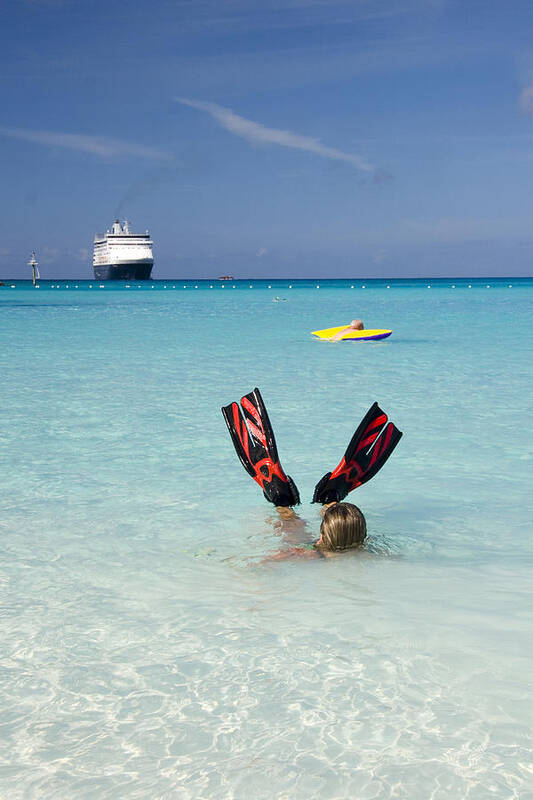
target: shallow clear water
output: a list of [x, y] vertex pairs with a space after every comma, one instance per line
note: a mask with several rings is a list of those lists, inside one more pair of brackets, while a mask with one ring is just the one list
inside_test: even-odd
[[[14, 798], [406, 798], [413, 800], [461, 798], [533, 798], [531, 731], [532, 581], [531, 280], [415, 282], [273, 282], [227, 283], [157, 282], [141, 288], [83, 283], [7, 283], [0, 289], [1, 451], [0, 549], [0, 796]], [[370, 536], [367, 550], [324, 560], [269, 562], [265, 558], [291, 543], [270, 522], [271, 509], [236, 459], [219, 408], [257, 385], [262, 391], [274, 426], [283, 465], [299, 484], [310, 541], [318, 536], [319, 512], [309, 502], [315, 482], [338, 462], [355, 427], [375, 398], [405, 433], [399, 447], [378, 476], [351, 496], [366, 514]], [[314, 340], [308, 331], [347, 322], [358, 315], [368, 327], [393, 327], [393, 336], [380, 342], [331, 343]]]

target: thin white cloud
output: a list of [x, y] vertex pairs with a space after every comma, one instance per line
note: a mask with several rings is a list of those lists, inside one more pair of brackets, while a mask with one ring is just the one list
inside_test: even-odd
[[328, 159], [347, 162], [358, 169], [367, 172], [374, 172], [376, 168], [360, 155], [348, 153], [322, 144], [320, 140], [283, 130], [270, 128], [236, 114], [231, 110], [213, 103], [194, 100], [181, 97], [176, 98], [177, 102], [208, 113], [225, 129], [255, 144], [262, 144], [266, 143], [306, 151]]
[[26, 5], [33, 6], [66, 6], [72, 4], [73, 0], [25, 0]]
[[60, 249], [55, 247], [44, 246], [40, 252], [41, 261], [42, 263], [51, 264], [56, 262], [62, 253]]
[[75, 255], [76, 259], [82, 262], [86, 262], [88, 261], [90, 256], [90, 252], [88, 248], [83, 247], [78, 249], [75, 253]]
[[277, 0], [264, 0], [254, 3], [249, 0], [227, 0], [222, 3], [218, 0], [173, 0], [181, 30], [215, 30], [219, 32], [241, 33], [282, 29], [286, 30], [316, 27], [339, 27], [349, 25], [357, 25], [369, 20], [388, 21], [407, 17], [424, 18], [429, 15], [430, 20], [441, 11], [441, 5], [447, 0], [371, 0]]
[[0, 125], [0, 135], [9, 138], [31, 142], [51, 147], [75, 150], [106, 158], [125, 156], [133, 156], [153, 160], [168, 160], [172, 157], [159, 149], [105, 137], [59, 132], [13, 128]]
[[268, 250], [266, 248], [262, 247], [257, 251], [256, 256], [259, 258], [261, 258], [268, 253]]
[[373, 263], [380, 264], [385, 261], [388, 255], [388, 250], [382, 248], [375, 251], [371, 256]]
[[523, 111], [528, 114], [533, 114], [533, 86], [524, 87], [520, 95], [520, 106]]
[[367, 234], [388, 243], [397, 243], [414, 245], [429, 244], [454, 244], [481, 241], [492, 241], [516, 238], [523, 235], [526, 228], [524, 219], [514, 218], [493, 218], [443, 217], [430, 219], [401, 219], [393, 227], [372, 231], [361, 231], [359, 237], [362, 241]]

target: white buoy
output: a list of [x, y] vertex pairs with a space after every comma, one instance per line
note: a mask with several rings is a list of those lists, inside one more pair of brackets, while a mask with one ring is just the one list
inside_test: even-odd
[[472, 285], [468, 285], [468, 288], [471, 289], [472, 287]]
[[387, 285], [386, 288], [389, 289], [390, 289], [390, 285]]
[[292, 285], [288, 285], [290, 286], [287, 288], [292, 289]]
[[508, 288], [512, 288], [512, 285], [508, 285]]
[[364, 285], [363, 284], [362, 289], [366, 289], [366, 285]]
[[457, 287], [454, 285], [453, 285], [450, 287], [454, 289]]
[[316, 285], [316, 288], [319, 289], [320, 287], [320, 285]]

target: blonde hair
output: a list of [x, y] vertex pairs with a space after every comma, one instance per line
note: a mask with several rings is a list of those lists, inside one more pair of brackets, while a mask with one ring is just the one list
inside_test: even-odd
[[363, 514], [358, 507], [351, 503], [341, 502], [331, 506], [325, 511], [320, 530], [321, 538], [318, 545], [321, 549], [332, 551], [343, 550], [361, 545], [366, 537], [366, 522]]

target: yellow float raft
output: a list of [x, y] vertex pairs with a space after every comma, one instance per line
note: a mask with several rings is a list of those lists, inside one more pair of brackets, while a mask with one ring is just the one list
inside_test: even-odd
[[[392, 330], [384, 329], [370, 329], [366, 330], [349, 330], [342, 336], [340, 340], [345, 341], [378, 340], [386, 338], [391, 335]], [[329, 339], [349, 326], [343, 325], [335, 327], [314, 331], [313, 330], [312, 335], [320, 339]]]

